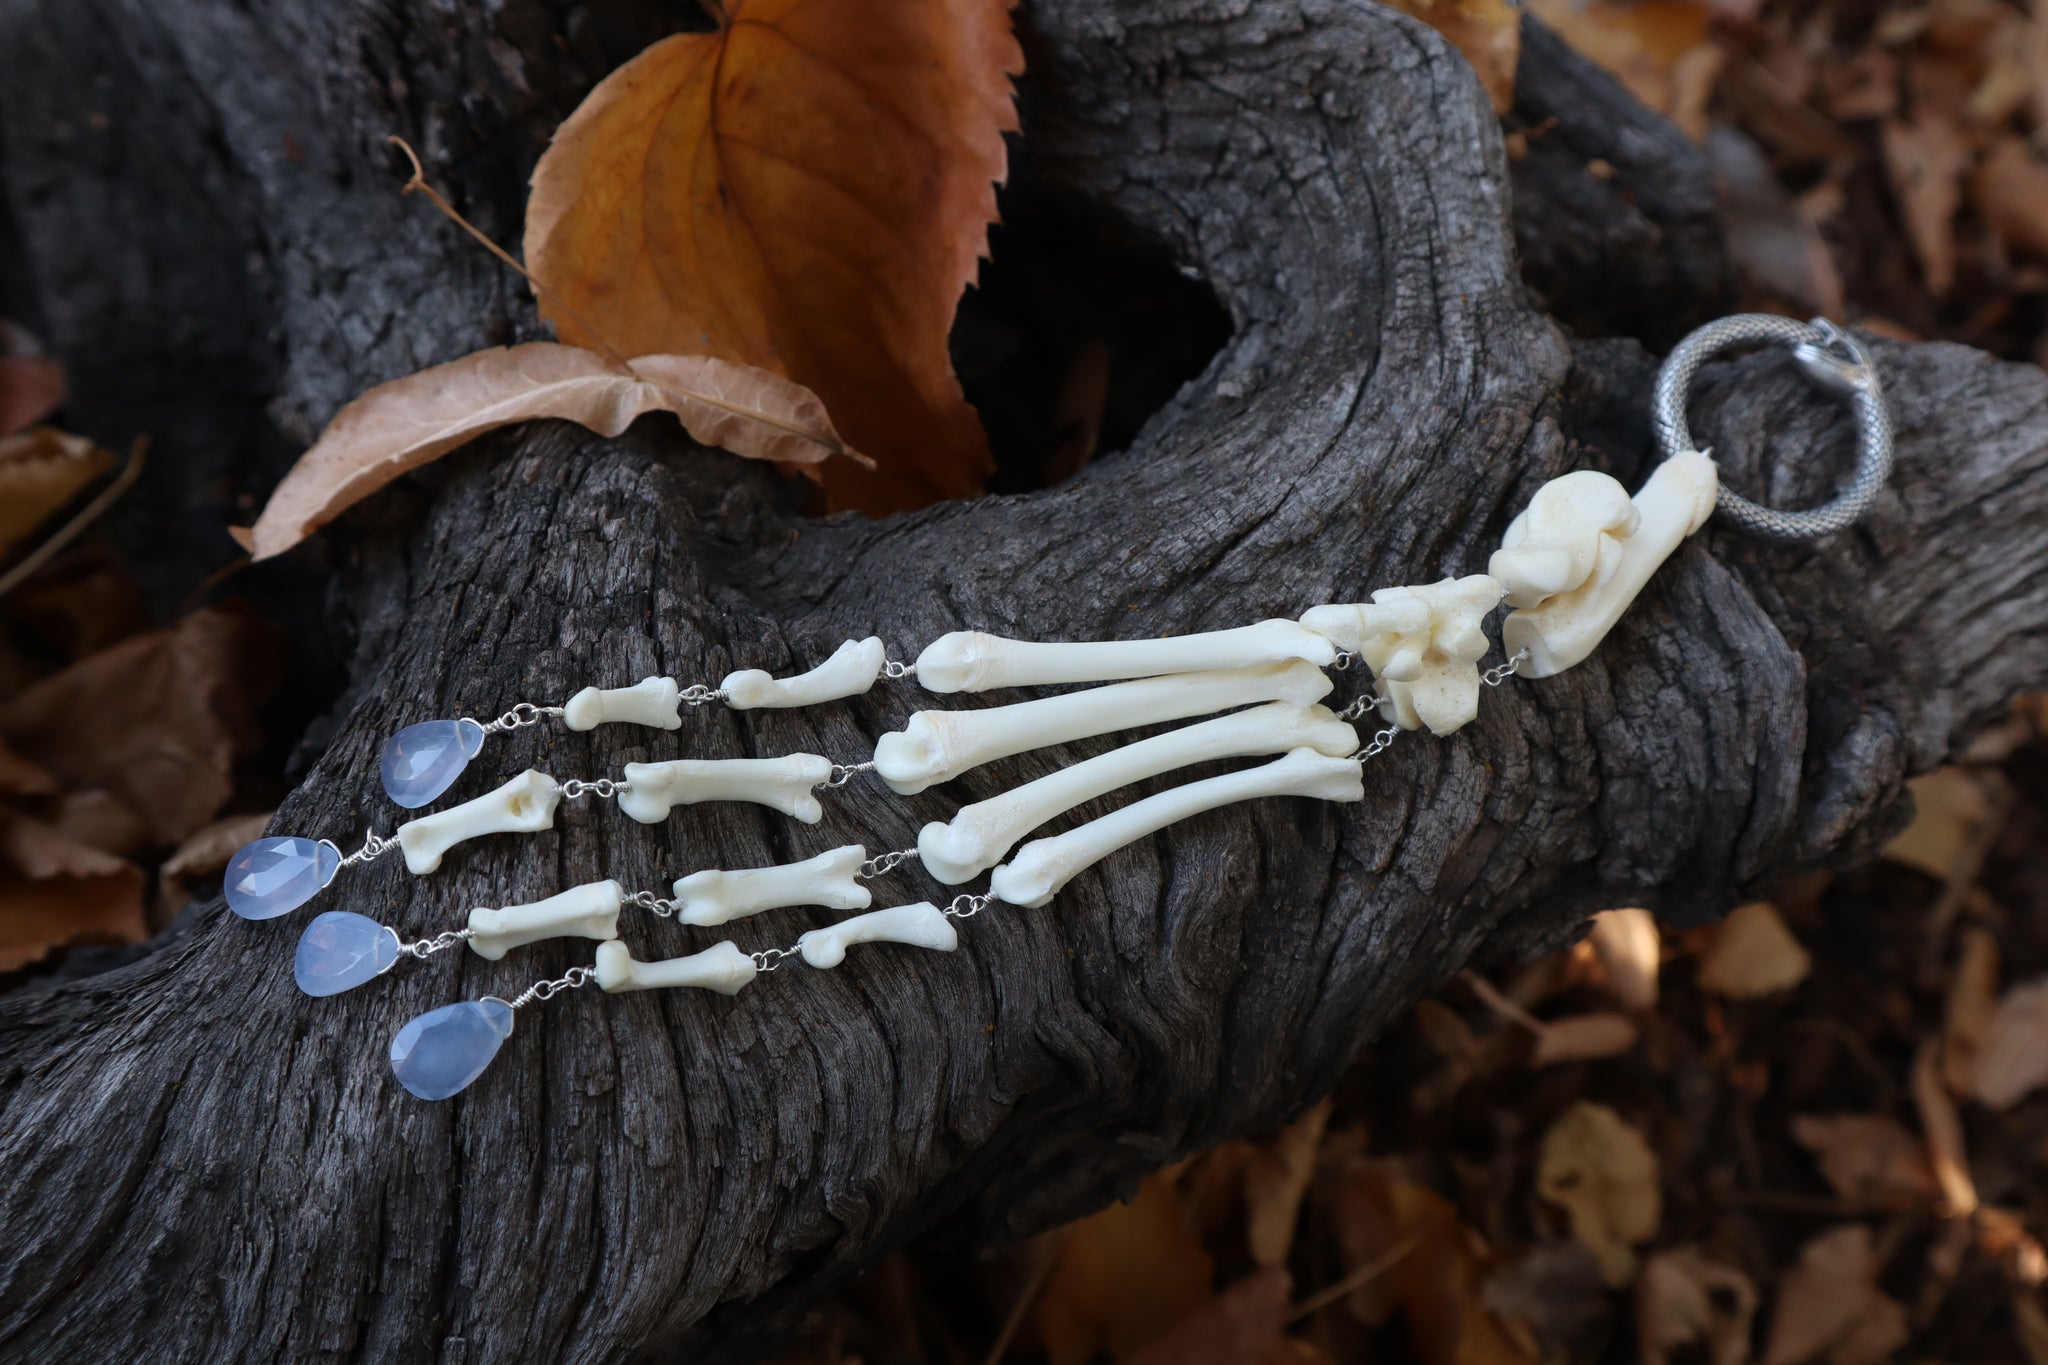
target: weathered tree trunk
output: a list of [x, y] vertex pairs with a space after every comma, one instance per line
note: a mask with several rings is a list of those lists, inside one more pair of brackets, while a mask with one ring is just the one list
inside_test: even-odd
[[[208, 903], [132, 967], [0, 1001], [0, 1354], [23, 1359], [610, 1359], [678, 1348], [691, 1360], [744, 1359], [822, 1287], [941, 1220], [983, 1238], [1025, 1233], [1096, 1207], [1176, 1155], [1284, 1120], [1329, 1087], [1363, 1040], [1461, 965], [1559, 945], [1588, 908], [1640, 902], [1698, 921], [1796, 866], [1862, 856], [1897, 817], [1902, 779], [1945, 758], [2048, 664], [2048, 377], [1953, 346], [1877, 345], [1900, 434], [1898, 476], [1866, 526], [1821, 545], [1778, 549], [1714, 527], [1682, 549], [1595, 658], [1560, 678], [1502, 686], [1454, 739], [1409, 738], [1368, 766], [1362, 806], [1274, 801], [1199, 818], [1115, 857], [1037, 912], [995, 908], [967, 924], [957, 954], [876, 950], [833, 972], [779, 973], [739, 996], [573, 994], [528, 1012], [488, 1077], [453, 1103], [417, 1104], [392, 1083], [383, 1052], [401, 1021], [439, 1002], [513, 990], [588, 956], [558, 943], [489, 963], [444, 957], [337, 1000], [305, 1000], [288, 978], [298, 919], [249, 925]], [[1310, 0], [1040, 0], [1027, 10], [1026, 175], [1111, 213], [1214, 288], [1235, 329], [1213, 361], [1122, 451], [1054, 490], [867, 520], [799, 521], [794, 488], [650, 421], [619, 443], [538, 425], [451, 461], [431, 501], [394, 491], [331, 532], [332, 596], [282, 593], [306, 619], [331, 612], [351, 678], [331, 743], [280, 812], [279, 827], [347, 839], [394, 823], [373, 771], [379, 740], [400, 724], [669, 671], [686, 680], [809, 663], [846, 635], [879, 632], [900, 654], [961, 625], [1049, 638], [1132, 636], [1227, 626], [1482, 566], [1508, 520], [1543, 479], [1591, 463], [1634, 481], [1652, 460], [1644, 414], [1653, 361], [1633, 339], [1567, 342], [1518, 279], [1500, 129], [1459, 56], [1391, 10]], [[214, 523], [208, 479], [263, 491], [289, 453], [256, 404], [298, 436], [365, 384], [515, 334], [516, 292], [490, 262], [392, 193], [385, 132], [413, 134], [489, 231], [515, 237], [523, 170], [584, 86], [660, 29], [630, 0], [579, 6], [563, 44], [542, 4], [191, 0], [5, 0], [0, 55], [10, 196], [88, 418], [160, 431], [165, 498]], [[329, 895], [416, 931], [602, 875], [647, 888], [695, 868], [776, 862], [852, 839], [902, 848], [920, 824], [1076, 756], [1016, 758], [911, 801], [856, 783], [812, 830], [748, 808], [693, 808], [652, 829], [577, 803], [548, 835], [475, 844], [427, 880], [378, 862]], [[1552, 156], [1524, 193], [1558, 212], [1521, 227], [1563, 317], [1601, 269], [1636, 269], [1671, 298], [1580, 311], [1584, 325], [1646, 330], [1719, 305], [1724, 276], [1706, 211], [1666, 163], [1694, 154], [1633, 112], [1662, 191], [1635, 199], [1563, 185], [1573, 159]], [[861, 700], [790, 713], [692, 712], [678, 733], [523, 731], [486, 752], [487, 770], [597, 777], [635, 759], [817, 752], [856, 761], [924, 697], [890, 685]], [[1695, 425], [1737, 486], [1786, 504], [1820, 499], [1849, 462], [1847, 424], [1771, 354], [1711, 368]], [[1613, 86], [1563, 54], [1543, 81], [1569, 135]], [[638, 956], [673, 956], [720, 935], [635, 922]], [[214, 563], [198, 523], [156, 552], [164, 565]], [[826, 916], [796, 910], [740, 928], [764, 946]], [[1614, 254], [1536, 249], [1550, 231], [1613, 235]]]

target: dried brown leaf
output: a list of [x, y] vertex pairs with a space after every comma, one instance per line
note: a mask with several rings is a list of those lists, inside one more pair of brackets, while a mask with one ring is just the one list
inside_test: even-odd
[[[1620, 79], [1644, 105], [1672, 117], [1681, 113], [1681, 85], [1676, 73], [1687, 58], [1711, 45], [1709, 7], [1684, 0], [1645, 0], [1632, 4], [1603, 0], [1533, 0], [1529, 8], [1576, 49]], [[1699, 129], [1687, 128], [1697, 137]]]
[[1286, 1270], [1277, 1266], [1262, 1269], [1232, 1285], [1140, 1349], [1119, 1359], [1130, 1365], [1242, 1365], [1259, 1361], [1280, 1344], [1290, 1305], [1291, 1279]]
[[1172, 1175], [1157, 1172], [1146, 1179], [1130, 1203], [1114, 1205], [1074, 1225], [1035, 1312], [1036, 1325], [1051, 1365], [1084, 1365], [1102, 1351], [1122, 1359], [1182, 1321], [1211, 1299], [1215, 1266], [1185, 1218]]
[[1316, 1157], [1332, 1106], [1327, 1099], [1304, 1114], [1270, 1142], [1254, 1148], [1245, 1167], [1243, 1191], [1248, 1249], [1255, 1264], [1264, 1267], [1282, 1266], [1288, 1258], [1301, 1205], [1314, 1174]]
[[1608, 1012], [1594, 1012], [1544, 1021], [1537, 1035], [1530, 1063], [1537, 1067], [1576, 1061], [1597, 1060], [1622, 1054], [1632, 1049], [1639, 1039], [1640, 1031], [1634, 1020], [1627, 1015]]
[[1972, 206], [2010, 252], [2048, 259], [2048, 168], [2020, 136], [2003, 137], [1985, 157], [1971, 183]]
[[1515, 73], [1520, 51], [1520, 8], [1506, 0], [1393, 0], [1394, 6], [1430, 25], [1460, 50], [1474, 70], [1498, 114], [1504, 114], [1513, 106]]
[[1700, 960], [1699, 979], [1704, 989], [1733, 998], [1750, 998], [1791, 989], [1805, 979], [1811, 967], [1811, 958], [1792, 936], [1775, 907], [1767, 902], [1754, 902], [1736, 908], [1723, 923], [1711, 929]]
[[1661, 960], [1661, 938], [1655, 918], [1647, 909], [1625, 908], [1602, 912], [1593, 917], [1589, 938], [1606, 973], [1608, 988], [1628, 1010], [1653, 1010], [1658, 999], [1658, 976]]
[[1963, 769], [1950, 767], [1938, 769], [1906, 783], [1916, 805], [1913, 821], [1883, 849], [1884, 858], [1918, 868], [1945, 882], [1966, 867], [1983, 825], [1992, 812], [1992, 802], [1982, 783]]
[[54, 948], [77, 942], [139, 942], [146, 936], [142, 897], [144, 879], [140, 868], [69, 839], [49, 826], [0, 807], [0, 971], [11, 971], [37, 960]]
[[38, 682], [0, 707], [0, 738], [74, 791], [104, 790], [135, 815], [158, 843], [176, 843], [209, 821], [229, 797], [232, 760], [256, 741], [255, 711], [276, 686], [275, 640], [269, 630], [244, 612], [209, 607], [167, 629], [133, 637]]
[[1598, 1257], [1609, 1284], [1627, 1285], [1635, 1271], [1634, 1245], [1655, 1236], [1662, 1214], [1658, 1160], [1638, 1132], [1607, 1106], [1585, 1101], [1574, 1104], [1544, 1133], [1537, 1177], [1539, 1195], [1566, 1212], [1574, 1236]]
[[817, 396], [794, 382], [752, 366], [704, 356], [649, 354], [627, 362], [628, 370], [580, 347], [542, 342], [484, 351], [374, 387], [343, 408], [275, 490], [254, 527], [236, 536], [257, 560], [288, 550], [346, 509], [405, 473], [499, 427], [548, 417], [572, 421], [606, 436], [616, 436], [646, 412], [674, 412], [694, 439], [746, 457], [809, 465], [850, 451], [841, 441]]
[[50, 773], [26, 759], [4, 744], [0, 742], [0, 796], [45, 795], [57, 791], [57, 781]]
[[272, 817], [272, 812], [230, 816], [214, 821], [186, 838], [162, 865], [161, 872], [165, 877], [189, 880], [211, 877], [222, 873], [235, 850], [262, 835]]
[[46, 427], [0, 438], [0, 558], [18, 549], [34, 530], [113, 466], [113, 456], [89, 440]]
[[534, 172], [525, 233], [526, 264], [548, 287], [541, 306], [563, 340], [628, 355], [705, 353], [784, 374], [816, 391], [850, 440], [881, 463], [869, 476], [842, 464], [819, 471], [836, 503], [879, 512], [977, 492], [990, 466], [986, 438], [952, 371], [947, 340], [957, 301], [976, 274], [1007, 167], [1003, 133], [1017, 128], [1010, 81], [1024, 65], [1010, 26], [1010, 0], [948, 0], [916, 5], [813, 4], [798, 0], [735, 0], [720, 31], [665, 38], [607, 77], [561, 127]]
[[1928, 289], [1937, 296], [1948, 294], [1955, 280], [1954, 218], [1962, 203], [1964, 174], [1972, 162], [1971, 147], [1953, 116], [1923, 105], [1910, 121], [1894, 118], [1883, 123], [1880, 141], [1890, 182]]
[[1673, 1365], [1674, 1361], [1704, 1360], [1707, 1365], [1745, 1365], [1751, 1354], [1752, 1325], [1759, 1298], [1754, 1283], [1740, 1271], [1710, 1259], [1699, 1248], [1687, 1247], [1653, 1254], [1646, 1260], [1638, 1281], [1636, 1296], [1639, 1353], [1644, 1365]]
[[1875, 1208], [1900, 1209], [1931, 1205], [1941, 1192], [1920, 1139], [1895, 1120], [1880, 1115], [1798, 1115], [1790, 1122], [1793, 1138], [1814, 1154], [1823, 1176], [1842, 1197]]
[[1941, 1075], [1948, 1089], [1957, 1096], [1971, 1093], [1975, 1068], [1997, 1009], [1998, 946], [1992, 934], [1973, 924], [1962, 929], [1957, 964], [1949, 981], [1942, 1038]]
[[1911, 1087], [1922, 1130], [1926, 1135], [1927, 1159], [1943, 1197], [1943, 1213], [1951, 1217], [1964, 1217], [1975, 1211], [1980, 1201], [1969, 1167], [1962, 1125], [1954, 1101], [1941, 1082], [1937, 1060], [1939, 1044], [1930, 1038], [1919, 1046], [1913, 1068]]
[[1834, 1365], [1878, 1365], [1910, 1338], [1904, 1309], [1878, 1289], [1877, 1278], [1882, 1268], [1867, 1227], [1856, 1223], [1836, 1228], [1807, 1242], [1797, 1265], [1781, 1279], [1762, 1365], [1797, 1365], [1824, 1358]]
[[1971, 1089], [1977, 1099], [1997, 1110], [2007, 1109], [2036, 1088], [2048, 1083], [2048, 978], [2040, 978], [2014, 986], [1999, 999], [1973, 1070]]

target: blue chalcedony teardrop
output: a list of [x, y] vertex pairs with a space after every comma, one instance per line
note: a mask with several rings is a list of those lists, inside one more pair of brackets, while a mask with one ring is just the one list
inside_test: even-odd
[[283, 915], [307, 902], [333, 879], [341, 863], [341, 853], [331, 842], [295, 837], [264, 837], [241, 847], [230, 860], [224, 878], [224, 891], [229, 908], [244, 919], [261, 920]]
[[362, 915], [343, 911], [326, 911], [315, 918], [303, 934], [295, 953], [294, 977], [302, 992], [315, 997], [332, 996], [360, 985], [387, 971], [399, 956], [399, 939], [393, 930]]
[[401, 807], [416, 808], [435, 800], [450, 787], [481, 748], [486, 733], [477, 721], [466, 719], [427, 721], [403, 728], [385, 744], [381, 761], [381, 779], [388, 796]]
[[513, 1013], [508, 1003], [492, 997], [440, 1007], [409, 1021], [395, 1037], [390, 1052], [393, 1069], [401, 1084], [415, 1097], [430, 1100], [445, 1099], [467, 1087], [481, 1075], [513, 1029]]

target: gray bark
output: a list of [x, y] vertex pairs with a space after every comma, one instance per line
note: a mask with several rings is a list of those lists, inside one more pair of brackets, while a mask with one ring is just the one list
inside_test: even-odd
[[[298, 996], [287, 965], [303, 918], [247, 924], [206, 903], [133, 966], [0, 1000], [0, 1354], [16, 1358], [747, 1359], [824, 1287], [942, 1222], [969, 1241], [1018, 1236], [1090, 1210], [1181, 1153], [1283, 1121], [1329, 1088], [1363, 1041], [1455, 970], [1568, 942], [1587, 909], [1632, 902], [1702, 921], [1796, 867], [1861, 857], [1899, 819], [1903, 779], [1946, 758], [2048, 665], [2048, 378], [1954, 346], [1876, 344], [1900, 432], [1898, 477], [1866, 527], [1813, 547], [1769, 547], [1712, 526], [1681, 550], [1594, 659], [1560, 678], [1502, 686], [1454, 739], [1406, 738], [1368, 768], [1362, 806], [1275, 801], [1204, 816], [1114, 857], [1037, 912], [994, 908], [965, 925], [958, 953], [873, 949], [833, 972], [780, 972], [738, 996], [572, 994], [527, 1012], [490, 1074], [453, 1103], [415, 1103], [382, 1060], [394, 1029], [423, 1009], [552, 976], [588, 952], [551, 944], [497, 962], [445, 957], [328, 1002]], [[1235, 331], [1132, 445], [1051, 491], [932, 508], [888, 521], [799, 519], [796, 489], [650, 421], [616, 443], [553, 424], [505, 434], [343, 520], [327, 538], [331, 612], [350, 692], [277, 827], [344, 840], [394, 821], [375, 784], [380, 739], [401, 724], [670, 671], [686, 681], [813, 663], [842, 637], [879, 632], [899, 656], [963, 625], [1042, 638], [1123, 637], [1223, 627], [1481, 567], [1509, 519], [1546, 478], [1590, 464], [1635, 481], [1652, 460], [1644, 414], [1653, 361], [1634, 339], [1570, 342], [1523, 290], [1500, 129], [1461, 59], [1421, 25], [1377, 6], [1297, 0], [1044, 0], [1029, 9], [1029, 174], [1107, 209], [1213, 287]], [[80, 373], [80, 412], [131, 423], [185, 413], [218, 441], [211, 474], [260, 493], [291, 450], [248, 406], [261, 400], [294, 437], [366, 384], [516, 333], [517, 296], [491, 264], [390, 194], [384, 132], [416, 133], [487, 229], [515, 236], [520, 173], [579, 90], [659, 28], [625, 4], [582, 7], [565, 57], [539, 4], [456, 5], [9, 0], [0, 23], [8, 182], [52, 330]], [[694, 868], [772, 863], [850, 840], [903, 848], [920, 824], [1102, 746], [1011, 759], [909, 801], [857, 782], [812, 830], [749, 808], [693, 808], [649, 829], [602, 805], [569, 805], [551, 834], [473, 844], [426, 880], [377, 862], [327, 896], [419, 932], [599, 876], [650, 889]], [[927, 697], [887, 684], [865, 699], [792, 713], [692, 712], [679, 732], [527, 730], [492, 745], [461, 793], [533, 764], [561, 776], [598, 776], [636, 759], [819, 752], [852, 762]], [[1738, 488], [1788, 504], [1821, 499], [1851, 458], [1845, 422], [1771, 354], [1711, 367], [1694, 424]], [[639, 957], [672, 956], [723, 937], [647, 921], [627, 930]], [[768, 947], [830, 916], [794, 910], [737, 928], [743, 944]], [[112, 129], [92, 128], [76, 90], [106, 102]], [[882, 888], [920, 899], [935, 889], [910, 874]]]

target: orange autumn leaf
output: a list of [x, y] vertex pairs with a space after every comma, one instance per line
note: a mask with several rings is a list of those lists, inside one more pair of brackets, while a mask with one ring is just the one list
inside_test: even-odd
[[991, 465], [985, 435], [952, 370], [946, 343], [956, 303], [976, 274], [1007, 160], [1002, 134], [1017, 128], [1010, 80], [1024, 64], [1010, 27], [1010, 0], [935, 0], [915, 5], [856, 0], [737, 0], [720, 32], [676, 35], [652, 46], [603, 81], [561, 127], [534, 171], [524, 242], [526, 265], [544, 285], [540, 307], [564, 341], [630, 355], [703, 353], [772, 370], [815, 390], [849, 440], [880, 463], [872, 474], [842, 464], [819, 471], [835, 504], [880, 512], [976, 493]]
[[861, 459], [840, 440], [816, 395], [774, 373], [703, 356], [645, 355], [621, 365], [578, 347], [540, 342], [480, 352], [374, 387], [343, 408], [276, 488], [253, 527], [230, 531], [258, 561], [288, 550], [351, 506], [400, 476], [493, 429], [547, 417], [573, 421], [609, 437], [621, 434], [638, 416], [655, 411], [673, 412], [696, 440], [754, 458], [810, 464], [838, 453]]

